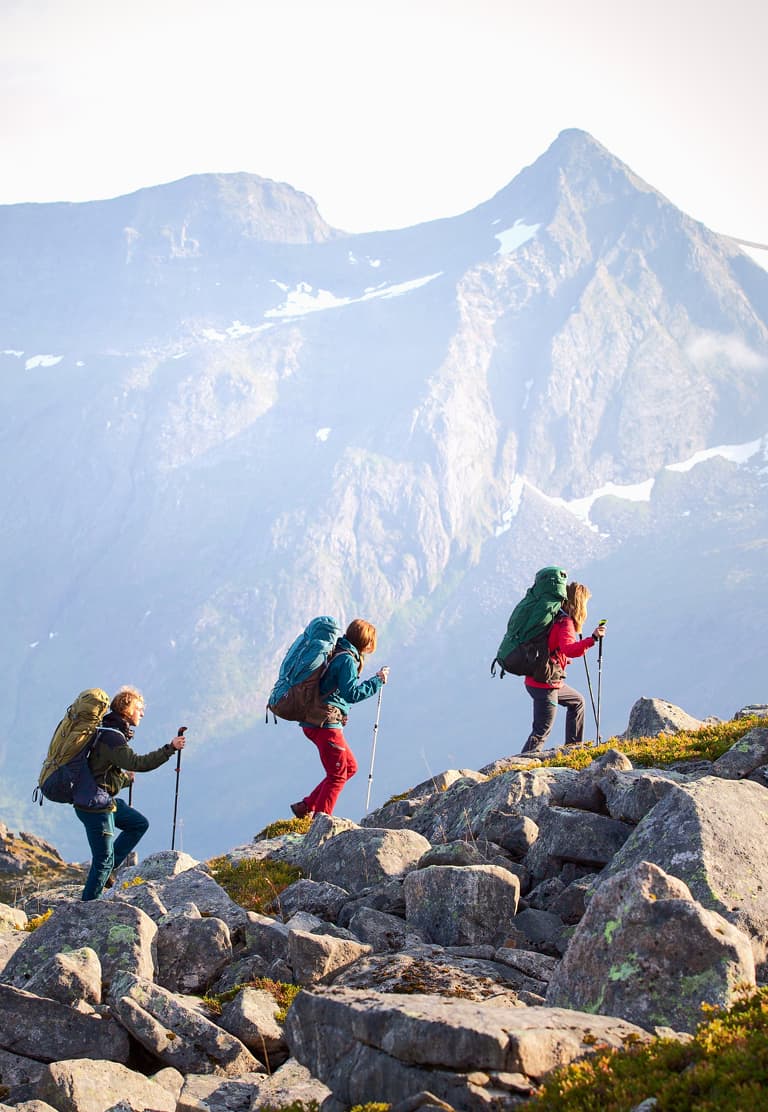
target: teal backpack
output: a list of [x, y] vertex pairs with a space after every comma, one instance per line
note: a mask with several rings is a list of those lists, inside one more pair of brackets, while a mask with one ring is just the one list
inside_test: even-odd
[[554, 658], [550, 656], [548, 648], [549, 631], [566, 598], [567, 574], [564, 569], [552, 565], [538, 570], [533, 584], [513, 611], [509, 619], [506, 632], [491, 666], [491, 675], [496, 676], [496, 663], [500, 665], [500, 679], [507, 673], [529, 676], [542, 683], [557, 683], [563, 676], [563, 670]]
[[341, 626], [336, 619], [328, 616], [314, 618], [291, 645], [282, 662], [277, 680], [268, 699], [266, 718], [268, 722], [269, 713], [288, 721], [306, 722], [318, 726], [331, 726], [341, 724], [343, 716], [340, 709], [325, 702], [320, 695], [319, 684], [342, 632]]

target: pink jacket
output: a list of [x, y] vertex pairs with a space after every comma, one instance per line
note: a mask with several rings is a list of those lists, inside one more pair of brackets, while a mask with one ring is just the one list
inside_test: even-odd
[[[581, 656], [597, 642], [591, 635], [584, 638], [579, 638], [573, 620], [561, 610], [551, 628], [548, 640], [548, 646], [550, 653], [555, 653], [561, 666], [565, 670], [570, 660]], [[562, 687], [563, 679], [554, 684], [546, 684], [537, 681], [529, 676], [525, 676], [525, 683], [531, 687], [542, 688], [557, 688]]]

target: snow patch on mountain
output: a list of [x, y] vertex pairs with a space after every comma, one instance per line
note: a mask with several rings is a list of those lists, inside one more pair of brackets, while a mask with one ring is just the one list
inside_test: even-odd
[[210, 328], [203, 329], [201, 334], [204, 339], [212, 341], [223, 341], [229, 338], [233, 339], [241, 338], [248, 335], [259, 333], [274, 327], [271, 323], [265, 323], [255, 326], [247, 325], [236, 319], [228, 328], [223, 331]]
[[513, 226], [495, 234], [495, 238], [499, 241], [500, 245], [497, 252], [498, 256], [510, 254], [532, 238], [540, 228], [541, 224], [529, 225], [517, 218]]
[[[501, 516], [501, 523], [496, 527], [495, 535], [499, 536], [511, 528], [513, 520], [519, 512], [523, 493], [526, 487], [534, 491], [550, 504], [566, 510], [595, 533], [599, 529], [591, 520], [591, 512], [595, 502], [604, 497], [609, 496], [627, 501], [640, 502], [650, 501], [656, 478], [652, 477], [635, 484], [617, 484], [610, 481], [584, 497], [569, 500], [547, 494], [517, 474], [510, 485], [508, 506]], [[698, 464], [719, 457], [738, 465], [746, 463], [761, 451], [768, 457], [768, 434], [762, 438], [738, 445], [723, 445], [699, 451], [683, 461], [665, 466], [665, 470], [682, 473], [689, 471]]]
[[338, 297], [326, 289], [314, 289], [309, 283], [301, 282], [287, 294], [285, 301], [279, 307], [265, 311], [265, 317], [276, 318], [292, 318], [324, 310], [338, 308], [379, 298], [390, 298], [399, 296], [417, 289], [440, 277], [442, 272], [437, 273], [395, 284], [388, 284], [366, 290], [360, 297], [350, 298]]
[[39, 367], [51, 367], [56, 365], [63, 360], [63, 356], [58, 355], [45, 354], [43, 355], [38, 355], [28, 358], [25, 363], [25, 369], [30, 370]]
[[667, 465], [667, 470], [677, 472], [687, 472], [700, 463], [719, 456], [739, 465], [746, 462], [759, 452], [768, 450], [768, 436], [739, 445], [727, 445], [699, 451], [684, 461], [674, 464]]

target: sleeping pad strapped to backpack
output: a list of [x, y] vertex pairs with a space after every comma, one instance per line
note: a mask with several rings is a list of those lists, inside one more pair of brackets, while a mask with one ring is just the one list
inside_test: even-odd
[[278, 678], [268, 699], [267, 714], [271, 710], [274, 715], [288, 721], [306, 722], [313, 725], [330, 727], [344, 724], [341, 709], [325, 702], [320, 695], [319, 685], [342, 631], [339, 623], [333, 617], [323, 616], [313, 619], [289, 648], [281, 665]]
[[501, 668], [501, 679], [506, 672], [530, 677], [542, 683], [554, 683], [562, 679], [564, 672], [554, 658], [550, 657], [548, 646], [549, 631], [566, 598], [567, 574], [563, 568], [551, 566], [539, 570], [536, 574], [533, 586], [529, 588], [524, 597], [516, 606], [509, 619], [506, 632], [491, 667], [491, 674], [495, 676], [495, 666], [497, 661]]
[[111, 806], [112, 798], [106, 790], [96, 784], [87, 762], [96, 740], [99, 727], [111, 701], [103, 689], [89, 689], [80, 693], [67, 710], [66, 714], [55, 730], [32, 797], [37, 800], [39, 791], [41, 806], [44, 797], [54, 802], [69, 803], [86, 808], [102, 809]]

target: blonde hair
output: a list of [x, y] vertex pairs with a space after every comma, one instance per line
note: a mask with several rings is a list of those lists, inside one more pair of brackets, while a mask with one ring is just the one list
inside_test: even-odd
[[358, 651], [360, 655], [360, 664], [357, 672], [362, 671], [364, 657], [374, 652], [377, 644], [377, 635], [376, 628], [368, 621], [356, 617], [349, 625], [345, 633], [346, 638]]
[[587, 601], [591, 597], [591, 593], [585, 585], [576, 582], [572, 582], [567, 585], [566, 592], [566, 600], [563, 604], [563, 608], [573, 621], [577, 632], [580, 633], [587, 615]]
[[135, 687], [127, 685], [120, 688], [118, 692], [113, 696], [110, 706], [112, 711], [122, 715], [135, 703], [144, 703], [144, 698], [141, 692]]

